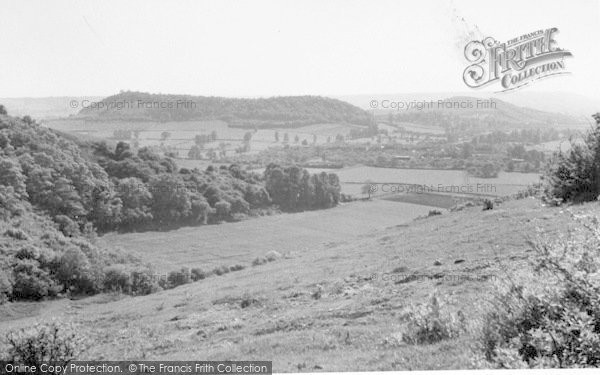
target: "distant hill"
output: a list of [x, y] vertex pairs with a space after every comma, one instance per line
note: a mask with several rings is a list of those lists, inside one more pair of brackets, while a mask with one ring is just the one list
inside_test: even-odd
[[368, 125], [370, 118], [369, 113], [357, 107], [340, 100], [316, 96], [303, 96], [260, 98], [235, 98], [153, 94], [137, 92], [124, 92], [105, 98], [93, 107], [83, 108], [75, 117], [81, 119], [96, 121], [112, 120], [137, 121], [155, 121], [159, 122], [203, 120], [223, 120], [233, 127], [263, 128], [278, 127], [296, 127], [315, 124], [330, 123], [344, 123], [360, 125]]
[[465, 96], [477, 98], [487, 98], [492, 97], [517, 106], [526, 107], [542, 111], [565, 114], [573, 116], [581, 116], [589, 118], [590, 115], [600, 110], [600, 100], [581, 95], [568, 92], [547, 92], [523, 91], [500, 93], [479, 92], [474, 90], [466, 92], [440, 92], [406, 93], [369, 94], [333, 96], [364, 109], [371, 109], [369, 101], [374, 100], [418, 101], [427, 100], [441, 100], [452, 97], [461, 96]]
[[[475, 131], [486, 131], [519, 129], [568, 128], [580, 129], [588, 125], [587, 119], [582, 117], [568, 114], [543, 111], [516, 105], [494, 97], [453, 96], [441, 99], [432, 98], [428, 99], [379, 99], [379, 106], [374, 112], [381, 119], [386, 118], [391, 113], [396, 121], [425, 125]], [[399, 110], [392, 110], [384, 107], [390, 107], [392, 101], [397, 101]]]
[[507, 125], [511, 127], [515, 125], [537, 127], [550, 125], [555, 126], [565, 126], [569, 124], [578, 125], [582, 123], [578, 117], [565, 114], [549, 112], [534, 109], [515, 105], [503, 100], [495, 98], [477, 98], [465, 96], [454, 96], [437, 103], [433, 110], [425, 109], [422, 112], [443, 112], [449, 114], [457, 114], [462, 117], [472, 116], [496, 121], [502, 125]]
[[22, 117], [26, 115], [39, 120], [61, 118], [76, 114], [81, 108], [81, 103], [96, 102], [102, 99], [102, 97], [90, 96], [82, 97], [47, 97], [31, 98], [27, 97], [19, 98], [0, 98], [0, 104], [4, 105], [10, 115]]

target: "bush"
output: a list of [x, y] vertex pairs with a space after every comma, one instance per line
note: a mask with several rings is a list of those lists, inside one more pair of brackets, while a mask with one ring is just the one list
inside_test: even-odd
[[483, 202], [483, 211], [489, 210], [493, 210], [494, 206], [494, 202], [489, 199], [485, 199]]
[[270, 262], [271, 262], [281, 258], [282, 256], [279, 252], [272, 250], [273, 251], [269, 251], [266, 255], [265, 253], [265, 257], [269, 263]]
[[427, 216], [429, 217], [433, 216], [442, 215], [442, 212], [438, 210], [431, 210], [429, 211]]
[[58, 225], [60, 230], [65, 236], [70, 237], [79, 236], [80, 234], [79, 225], [68, 217], [64, 215], [59, 215], [54, 218], [54, 220]]
[[239, 271], [244, 269], [245, 268], [244, 266], [240, 264], [235, 264], [237, 265], [233, 265], [229, 267], [229, 270], [233, 272], [235, 271]]
[[10, 332], [7, 337], [9, 347], [6, 360], [15, 363], [31, 366], [38, 368], [43, 362], [52, 362], [53, 365], [65, 366], [77, 356], [82, 350], [82, 340], [77, 336], [72, 328], [65, 328], [65, 324], [52, 323], [50, 324], [38, 324], [32, 327]]
[[0, 268], [0, 305], [8, 301], [11, 296], [13, 292], [13, 281], [11, 275], [7, 271]]
[[149, 268], [144, 268], [142, 269], [136, 269], [131, 272], [131, 291], [133, 295], [147, 295], [162, 290], [154, 276], [154, 272]]
[[15, 258], [20, 259], [30, 259], [38, 261], [40, 265], [40, 267], [45, 268], [51, 265], [54, 261], [56, 257], [56, 253], [49, 249], [36, 247], [28, 244], [19, 249], [15, 255]]
[[220, 276], [224, 274], [229, 273], [230, 271], [229, 267], [225, 266], [220, 266], [213, 269], [213, 273], [218, 276]]
[[268, 262], [266, 258], [264, 257], [258, 257], [254, 259], [252, 263], [253, 266], [256, 266], [264, 264]]
[[39, 263], [31, 259], [17, 260], [13, 266], [13, 277], [14, 281], [13, 288], [13, 298], [18, 299], [30, 299], [39, 300], [48, 296], [54, 296], [58, 294], [62, 288], [54, 282], [47, 271], [39, 268]]
[[104, 272], [104, 290], [107, 291], [130, 293], [132, 286], [132, 282], [130, 273], [123, 268], [125, 267], [119, 265], [115, 265], [107, 268]]
[[554, 241], [540, 240], [532, 245], [536, 253], [532, 266], [536, 272], [536, 283], [527, 283], [527, 287], [519, 285], [512, 285], [504, 291], [497, 294], [493, 308], [485, 315], [481, 337], [481, 346], [486, 358], [498, 367], [600, 367], [600, 250], [600, 220], [596, 217], [583, 216], [575, 218], [581, 225], [566, 237]]
[[23, 230], [16, 228], [9, 228], [4, 232], [4, 236], [10, 237], [19, 240], [29, 240], [29, 236]]
[[191, 277], [193, 281], [198, 281], [206, 278], [207, 276], [207, 275], [202, 269], [198, 268], [192, 268], [191, 273]]
[[461, 311], [455, 314], [448, 312], [438, 298], [434, 295], [427, 304], [415, 307], [408, 313], [408, 325], [402, 336], [403, 341], [409, 344], [432, 344], [444, 340], [458, 337], [464, 326], [464, 317]]
[[77, 294], [91, 294], [101, 291], [103, 286], [103, 273], [99, 267], [91, 263], [80, 248], [71, 248], [66, 251], [56, 260], [54, 268], [56, 279], [61, 282], [65, 289]]
[[169, 273], [167, 278], [168, 284], [171, 288], [186, 284], [191, 282], [191, 274], [190, 272], [187, 268], [183, 268], [179, 271], [173, 271]]

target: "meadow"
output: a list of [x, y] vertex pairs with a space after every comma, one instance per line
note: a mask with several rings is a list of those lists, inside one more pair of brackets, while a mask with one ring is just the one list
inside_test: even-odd
[[[529, 186], [540, 182], [540, 174], [534, 173], [500, 172], [497, 178], [480, 178], [469, 176], [465, 171], [455, 170], [411, 169], [384, 168], [365, 166], [354, 166], [340, 169], [306, 168], [311, 173], [317, 173], [321, 172], [336, 173], [340, 179], [343, 193], [363, 198], [368, 196], [363, 190], [364, 184], [373, 184], [378, 188], [371, 195], [395, 195], [406, 192], [409, 188], [414, 189], [418, 187], [406, 185], [417, 185], [421, 188], [426, 188], [430, 190], [417, 192], [416, 194], [424, 193], [439, 194], [463, 197], [499, 197], [511, 195], [525, 189]], [[263, 169], [256, 169], [255, 172], [262, 173]]]
[[[206, 144], [205, 149], [218, 149], [222, 142], [225, 146], [228, 155], [233, 155], [235, 149], [242, 146], [245, 133], [251, 132], [252, 136], [250, 153], [255, 153], [275, 145], [283, 145], [284, 133], [288, 134], [290, 144], [294, 144], [295, 136], [299, 139], [298, 145], [305, 140], [312, 144], [316, 135], [316, 144], [326, 144], [328, 138], [334, 139], [337, 134], [347, 135], [356, 126], [339, 124], [317, 124], [294, 128], [278, 128], [258, 129], [229, 127], [224, 121], [180, 121], [176, 122], [128, 121], [102, 121], [100, 127], [97, 121], [74, 119], [62, 119], [43, 122], [45, 126], [58, 130], [77, 134], [97, 139], [111, 139], [117, 130], [139, 131], [139, 146], [158, 146], [162, 144], [176, 150], [181, 158], [186, 158], [189, 151], [194, 144], [194, 136], [203, 134], [207, 135], [214, 131], [217, 133], [217, 140]], [[162, 139], [162, 132], [169, 132], [171, 136], [167, 140]], [[279, 132], [279, 142], [275, 142], [275, 132]]]
[[250, 219], [235, 223], [197, 227], [187, 227], [165, 232], [151, 232], [120, 234], [113, 233], [102, 236], [100, 240], [107, 245], [121, 248], [140, 257], [143, 261], [153, 264], [159, 271], [166, 272], [185, 267], [204, 267], [208, 269], [224, 265], [241, 264], [246, 265], [251, 263], [253, 259], [273, 250], [288, 256], [308, 252], [324, 243], [332, 243], [343, 242], [353, 235], [370, 233], [376, 229], [410, 221], [416, 217], [427, 214], [429, 210], [426, 206], [404, 203], [391, 203], [379, 200], [368, 202], [353, 202], [330, 209], [300, 213], [282, 214]]

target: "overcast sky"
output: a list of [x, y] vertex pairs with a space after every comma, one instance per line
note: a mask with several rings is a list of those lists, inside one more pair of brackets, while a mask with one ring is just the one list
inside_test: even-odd
[[[2, 1], [2, 20], [0, 24], [0, 97], [110, 95], [123, 90], [218, 96], [263, 96], [308, 94], [331, 95], [450, 91], [468, 91], [462, 80], [462, 73], [467, 64], [463, 56], [464, 45], [476, 31], [503, 41], [540, 29], [558, 27], [560, 31], [556, 38], [560, 47], [570, 50], [575, 56], [565, 62], [572, 75], [545, 79], [529, 86], [536, 91], [569, 91], [600, 99], [600, 55], [598, 44], [600, 33], [600, 12], [597, 0], [489, 1], [372, 1], [335, 0], [293, 1], [104, 1]], [[498, 91], [498, 86], [486, 90]]]

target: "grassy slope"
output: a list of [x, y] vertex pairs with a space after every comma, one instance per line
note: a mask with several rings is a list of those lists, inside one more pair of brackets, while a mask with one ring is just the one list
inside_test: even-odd
[[[209, 279], [145, 297], [99, 296], [78, 301], [46, 302], [32, 317], [0, 322], [0, 335], [10, 327], [25, 326], [35, 321], [59, 317], [81, 324], [82, 333], [94, 343], [86, 354], [85, 358], [238, 359], [274, 359], [274, 371], [337, 371], [348, 370], [464, 368], [474, 366], [469, 348], [474, 341], [469, 333], [456, 340], [423, 346], [409, 346], [401, 342], [403, 310], [412, 303], [424, 302], [433, 290], [451, 298], [474, 321], [494, 286], [488, 277], [505, 275], [503, 269], [514, 271], [523, 270], [526, 257], [530, 254], [525, 240], [539, 227], [548, 235], [565, 229], [569, 220], [562, 208], [544, 208], [534, 199], [506, 203], [489, 212], [476, 208], [414, 221], [356, 235], [310, 247], [278, 261]], [[425, 276], [407, 283], [400, 283], [381, 277], [394, 272], [417, 273]], [[596, 204], [575, 207], [574, 211], [599, 210]], [[242, 299], [255, 300], [247, 308], [240, 307]], [[358, 216], [365, 206], [352, 205]], [[292, 226], [288, 237], [291, 244], [295, 232]], [[23, 305], [13, 304], [12, 309], [23, 310]], [[317, 291], [321, 291], [321, 299], [311, 297]], [[441, 260], [442, 266], [432, 266], [435, 260]], [[456, 259], [465, 259], [464, 263], [454, 264]]]
[[402, 203], [392, 204], [384, 201], [376, 200], [371, 202], [358, 202], [342, 205], [333, 209], [306, 212], [301, 214], [283, 214], [247, 220], [229, 224], [182, 228], [168, 232], [152, 232], [104, 235], [101, 239], [109, 246], [121, 247], [126, 251], [133, 251], [145, 261], [155, 265], [160, 271], [169, 271], [183, 267], [196, 267], [209, 268], [237, 263], [248, 265], [256, 258], [272, 250], [291, 255], [313, 251], [319, 248], [325, 243], [345, 242], [358, 234], [368, 233], [377, 229], [407, 221], [414, 217], [427, 214], [430, 208], [420, 205]]

